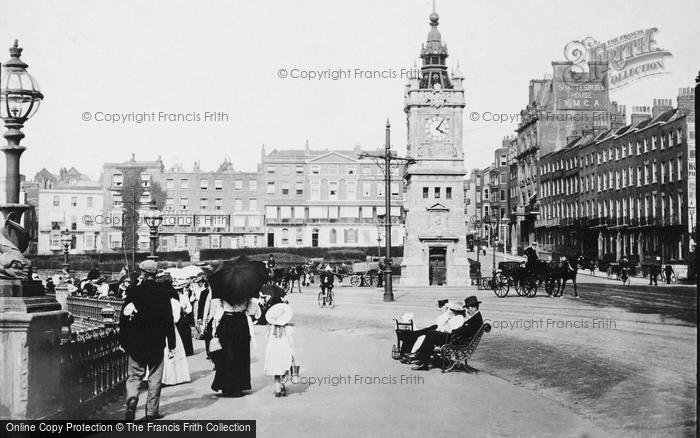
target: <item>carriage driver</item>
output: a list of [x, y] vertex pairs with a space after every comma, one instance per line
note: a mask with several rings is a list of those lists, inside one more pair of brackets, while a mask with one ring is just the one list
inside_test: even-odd
[[527, 261], [525, 266], [528, 270], [532, 271], [535, 267], [536, 262], [539, 260], [536, 249], [536, 242], [533, 242], [530, 247], [526, 248], [524, 252], [527, 258]]

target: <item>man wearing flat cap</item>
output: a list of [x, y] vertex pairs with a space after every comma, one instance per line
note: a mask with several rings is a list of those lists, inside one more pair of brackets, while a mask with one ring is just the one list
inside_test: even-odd
[[159, 406], [164, 356], [163, 352], [167, 342], [170, 357], [174, 357], [175, 341], [175, 334], [173, 317], [168, 290], [164, 284], [156, 281], [157, 263], [152, 260], [146, 260], [139, 265], [143, 278], [142, 282], [129, 290], [123, 303], [119, 336], [121, 345], [128, 355], [128, 377], [126, 383], [127, 408], [125, 417], [126, 421], [133, 421], [138, 403], [139, 388], [148, 368], [148, 394], [146, 404], [146, 419], [160, 419]]

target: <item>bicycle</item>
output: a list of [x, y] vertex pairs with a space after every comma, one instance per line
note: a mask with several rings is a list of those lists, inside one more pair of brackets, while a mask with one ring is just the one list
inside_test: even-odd
[[335, 305], [335, 299], [332, 287], [328, 287], [324, 292], [324, 288], [322, 288], [318, 295], [318, 303], [320, 309], [327, 306], [332, 309]]

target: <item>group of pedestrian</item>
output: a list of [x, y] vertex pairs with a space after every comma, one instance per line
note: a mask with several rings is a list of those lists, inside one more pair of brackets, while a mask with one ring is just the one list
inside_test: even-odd
[[[191, 324], [193, 324], [198, 338], [204, 340], [207, 355], [215, 364], [215, 374], [211, 388], [225, 397], [240, 397], [251, 388], [250, 358], [251, 345], [256, 346], [252, 320], [260, 318], [261, 310], [257, 296], [259, 287], [248, 297], [244, 296], [240, 299], [224, 298], [214, 290], [235, 289], [233, 284], [214, 285], [203, 272], [193, 278], [177, 277], [177, 270], [159, 271], [156, 261], [148, 260], [138, 265], [142, 275], [128, 290], [123, 303], [119, 334], [121, 346], [128, 355], [128, 376], [126, 384], [126, 421], [134, 421], [141, 383], [147, 380], [146, 420], [162, 418], [160, 411], [160, 393], [163, 385], [182, 383], [190, 380], [187, 357], [193, 353]], [[291, 323], [293, 310], [281, 295], [269, 299], [265, 319], [268, 324], [264, 372], [274, 378], [276, 398], [286, 396], [284, 380], [294, 361], [294, 347]]]

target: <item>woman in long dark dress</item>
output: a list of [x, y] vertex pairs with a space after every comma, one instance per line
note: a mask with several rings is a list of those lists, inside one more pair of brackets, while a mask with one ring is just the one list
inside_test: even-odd
[[192, 307], [189, 298], [187, 285], [189, 283], [180, 281], [173, 284], [176, 294], [175, 299], [180, 302], [181, 314], [179, 321], [175, 324], [182, 340], [186, 356], [192, 356], [194, 353], [191, 328]]
[[222, 395], [226, 397], [241, 397], [244, 391], [251, 389], [250, 366], [250, 348], [252, 328], [248, 315], [254, 315], [259, 312], [259, 307], [253, 298], [237, 304], [231, 304], [218, 298], [212, 298], [211, 305], [214, 315], [213, 330], [221, 345], [221, 350], [210, 353], [216, 367], [215, 377], [211, 387], [214, 391], [222, 391]]

